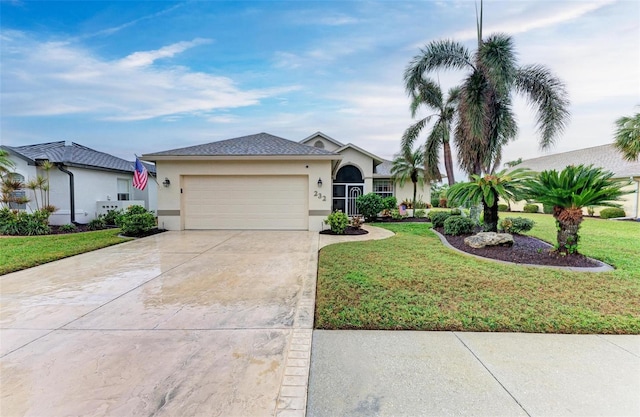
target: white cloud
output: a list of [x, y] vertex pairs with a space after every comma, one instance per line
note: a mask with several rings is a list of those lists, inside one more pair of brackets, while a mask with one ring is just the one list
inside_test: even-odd
[[[559, 7], [548, 1], [540, 2], [534, 5], [541, 7], [537, 10], [525, 10], [515, 18], [508, 18], [504, 19], [498, 24], [484, 25], [483, 30], [484, 35], [497, 32], [506, 33], [513, 35], [527, 32], [538, 29], [554, 26], [575, 20], [586, 14], [593, 12], [616, 2], [615, 0], [597, 1], [591, 1], [569, 2], [558, 3]], [[468, 40], [477, 38], [477, 33], [475, 28], [462, 31], [453, 34], [453, 38], [457, 40]], [[485, 13], [484, 20], [485, 24], [488, 19]], [[487, 13], [487, 6], [483, 12]]]
[[153, 65], [157, 59], [173, 57], [190, 48], [208, 43], [205, 39], [177, 43], [152, 51], [134, 53], [121, 60], [109, 61], [101, 58], [82, 48], [67, 42], [40, 42], [27, 38], [23, 33], [3, 33], [2, 52], [2, 81], [3, 89], [2, 112], [4, 116], [64, 115], [82, 113], [94, 113], [95, 117], [110, 120], [141, 120], [180, 114], [199, 114], [218, 109], [226, 109], [257, 105], [261, 99], [297, 89], [297, 86], [243, 90], [231, 78], [193, 71], [183, 66], [157, 67]]
[[170, 58], [191, 48], [201, 45], [211, 43], [213, 40], [197, 38], [192, 41], [185, 41], [172, 44], [153, 51], [142, 51], [133, 53], [120, 61], [120, 65], [124, 67], [139, 67], [151, 65], [157, 60], [163, 58]]

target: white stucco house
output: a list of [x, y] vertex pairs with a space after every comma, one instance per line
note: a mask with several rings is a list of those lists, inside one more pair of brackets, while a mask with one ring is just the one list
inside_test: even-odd
[[[54, 166], [49, 172], [50, 204], [58, 209], [50, 216], [50, 224], [59, 225], [73, 223], [86, 224], [100, 214], [113, 209], [121, 209], [133, 204], [139, 204], [150, 210], [157, 211], [157, 183], [155, 179], [155, 165], [145, 164], [150, 176], [146, 187], [143, 191], [132, 188], [133, 163], [106, 153], [91, 149], [72, 142], [60, 141], [23, 146], [1, 146], [2, 149], [8, 151], [9, 157], [16, 166], [11, 174], [26, 182], [38, 175], [47, 176], [41, 166], [44, 161], [50, 161]], [[24, 189], [22, 193], [31, 199], [29, 203], [17, 208], [31, 211], [36, 209], [34, 196], [32, 190]]]
[[[333, 210], [341, 210], [349, 215], [358, 215], [354, 199], [363, 194], [374, 192], [384, 197], [394, 195], [400, 200], [413, 198], [413, 184], [408, 182], [402, 187], [391, 179], [391, 163], [350, 143], [344, 144], [322, 133], [318, 132], [298, 142], [262, 133], [188, 147], [146, 154], [141, 157], [155, 163], [159, 182], [167, 185], [158, 189], [158, 226], [171, 230], [198, 229], [225, 229], [322, 230], [324, 220]], [[424, 201], [430, 201], [429, 186], [425, 185], [418, 192]]]
[[[628, 161], [623, 159], [622, 155], [612, 144], [598, 146], [544, 156], [523, 161], [513, 168], [527, 168], [539, 173], [545, 170], [553, 170], [560, 171], [570, 165], [592, 165], [614, 173], [613, 179], [629, 181], [630, 185], [624, 189], [631, 193], [624, 195], [619, 203], [628, 217], [640, 218], [640, 161]], [[522, 201], [512, 204], [512, 210], [521, 210], [526, 202]], [[596, 216], [602, 207], [595, 207]], [[583, 211], [587, 214], [586, 207]]]

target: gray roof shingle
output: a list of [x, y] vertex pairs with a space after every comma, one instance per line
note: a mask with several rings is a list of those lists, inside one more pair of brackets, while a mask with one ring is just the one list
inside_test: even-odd
[[[127, 172], [133, 172], [133, 162], [122, 159], [106, 153], [102, 152], [74, 143], [67, 144], [65, 141], [58, 141], [31, 145], [11, 147], [4, 147], [30, 160], [45, 159], [53, 163], [63, 163], [66, 165]], [[144, 163], [150, 173], [155, 173], [155, 165]]]
[[383, 162], [375, 167], [375, 171], [374, 174], [378, 176], [391, 176], [391, 169], [393, 165], [393, 161], [384, 160]]
[[640, 161], [633, 162], [625, 161], [622, 157], [621, 153], [615, 148], [613, 144], [609, 144], [599, 146], [561, 153], [525, 160], [513, 168], [528, 168], [538, 172], [554, 169], [559, 171], [570, 165], [593, 165], [614, 173], [614, 178], [628, 178], [632, 176], [640, 176]]
[[298, 155], [302, 156], [323, 155], [336, 155], [335, 153], [303, 144], [265, 133], [251, 135], [219, 141], [198, 145], [153, 153], [144, 155], [145, 157], [160, 156], [261, 156]]

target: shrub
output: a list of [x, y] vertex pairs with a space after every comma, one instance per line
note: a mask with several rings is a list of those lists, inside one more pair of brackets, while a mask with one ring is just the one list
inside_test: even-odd
[[397, 209], [393, 209], [395, 210], [391, 210], [391, 215], [392, 219], [397, 220], [399, 220], [406, 216], [401, 215], [399, 210]]
[[505, 212], [509, 211], [509, 208], [507, 204], [498, 204], [498, 211], [501, 212]]
[[439, 206], [439, 202], [440, 200], [438, 195], [434, 194], [432, 194], [430, 203], [432, 207], [437, 207]]
[[77, 230], [77, 226], [74, 224], [67, 224], [60, 226], [60, 231], [67, 232], [73, 232]]
[[588, 216], [593, 217], [595, 212], [595, 208], [592, 206], [588, 206], [587, 209]]
[[332, 232], [338, 234], [344, 234], [345, 230], [349, 224], [349, 220], [348, 216], [344, 213], [339, 210], [332, 213], [324, 220], [325, 224], [329, 225]]
[[537, 213], [539, 212], [539, 208], [537, 204], [526, 204], [523, 208], [523, 212], [528, 213]]
[[426, 216], [426, 210], [424, 209], [416, 209], [414, 213], [414, 216], [417, 218], [425, 218]]
[[356, 206], [360, 213], [364, 216], [366, 220], [374, 220], [377, 216], [377, 214], [383, 210], [383, 203], [382, 198], [378, 195], [374, 193], [369, 193], [357, 197], [356, 202]]
[[13, 211], [5, 208], [0, 215], [0, 234], [9, 235], [29, 236], [50, 234], [50, 228], [48, 224], [49, 213], [44, 210], [38, 210], [31, 213], [27, 213], [23, 211]]
[[88, 229], [93, 231], [97, 230], [101, 230], [106, 228], [106, 223], [103, 216], [99, 216], [88, 223]]
[[546, 214], [552, 214], [553, 212], [553, 206], [547, 204], [543, 204], [543, 213]]
[[626, 215], [625, 211], [621, 208], [613, 207], [609, 207], [611, 208], [606, 208], [601, 210], [600, 213], [600, 217], [603, 219], [615, 218], [620, 217], [625, 217]]
[[417, 200], [415, 204], [414, 210], [415, 209], [424, 209], [428, 208], [429, 204], [421, 200]]
[[521, 234], [531, 230], [535, 224], [534, 221], [526, 218], [518, 217], [514, 218], [508, 217], [500, 221], [499, 226], [500, 230], [506, 233], [510, 233]]
[[466, 217], [458, 216], [454, 215], [447, 218], [444, 222], [444, 233], [448, 235], [454, 235], [470, 234], [473, 232], [475, 225], [474, 221]]
[[355, 216], [351, 218], [351, 226], [356, 229], [361, 229], [364, 222], [364, 220], [362, 216]]
[[117, 224], [117, 219], [123, 214], [123, 210], [108, 210], [106, 214], [102, 215], [102, 219], [103, 218], [106, 225], [112, 226], [116, 226]]
[[461, 216], [462, 214], [462, 213], [461, 209], [457, 208], [455, 208], [451, 210], [450, 213], [452, 216]]
[[152, 212], [147, 211], [143, 206], [134, 205], [127, 208], [126, 212], [118, 217], [116, 218], [117, 226], [121, 228], [123, 234], [130, 236], [139, 236], [155, 227], [155, 217]]
[[382, 210], [388, 210], [390, 211], [397, 208], [397, 201], [396, 197], [392, 196], [387, 197], [382, 199], [382, 203], [383, 205]]
[[435, 227], [443, 227], [445, 222], [447, 218], [451, 217], [451, 212], [445, 211], [439, 211], [433, 212], [433, 211], [429, 213], [429, 217], [434, 228]]

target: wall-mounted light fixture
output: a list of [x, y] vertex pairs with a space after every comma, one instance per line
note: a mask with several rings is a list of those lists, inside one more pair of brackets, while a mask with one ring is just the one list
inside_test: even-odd
[[165, 179], [162, 184], [163, 184], [164, 187], [169, 187], [170, 185], [170, 181], [169, 179], [165, 177]]
[[317, 182], [317, 184], [319, 188], [322, 187], [322, 180], [320, 177]]

